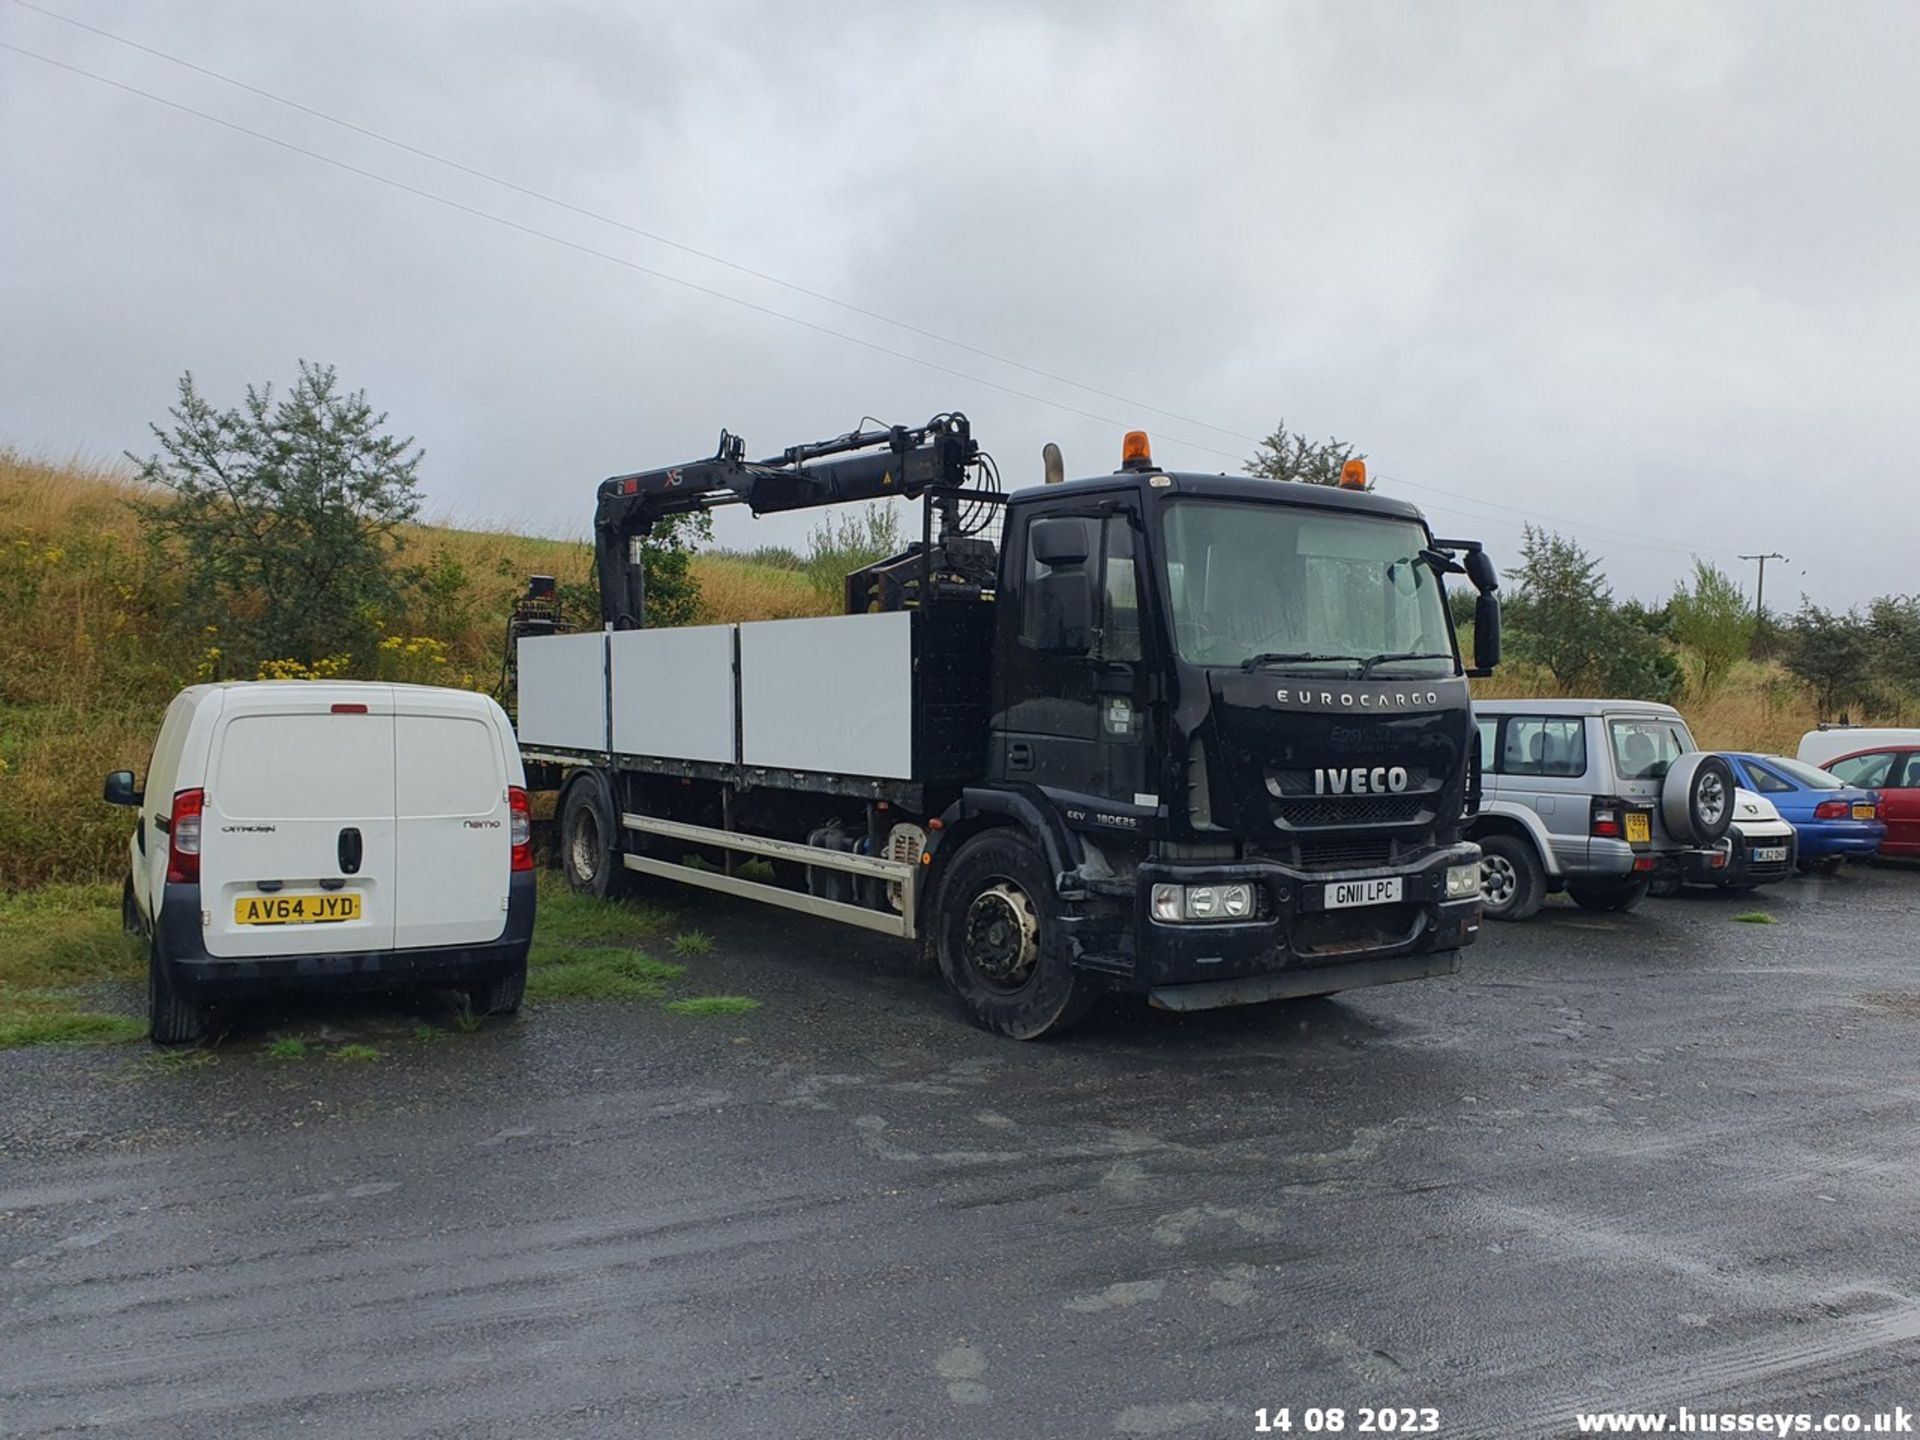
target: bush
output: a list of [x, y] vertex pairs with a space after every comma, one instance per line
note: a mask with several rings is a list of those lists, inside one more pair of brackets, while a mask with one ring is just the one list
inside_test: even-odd
[[829, 516], [811, 533], [804, 572], [821, 599], [838, 602], [843, 593], [846, 575], [899, 552], [904, 548], [901, 518], [896, 509], [881, 501], [864, 506], [858, 511]]

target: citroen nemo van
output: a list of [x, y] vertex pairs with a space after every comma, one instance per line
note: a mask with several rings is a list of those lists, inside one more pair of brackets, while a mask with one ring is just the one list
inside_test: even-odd
[[520, 1006], [535, 912], [535, 873], [523, 769], [506, 714], [488, 696], [451, 689], [367, 683], [288, 681], [193, 686], [176, 697], [166, 712], [143, 786], [129, 770], [107, 776], [105, 799], [137, 810], [122, 907], [128, 929], [149, 939], [150, 1033], [157, 1044], [197, 1040], [207, 1000], [277, 988], [457, 987], [483, 1012], [510, 1013]]

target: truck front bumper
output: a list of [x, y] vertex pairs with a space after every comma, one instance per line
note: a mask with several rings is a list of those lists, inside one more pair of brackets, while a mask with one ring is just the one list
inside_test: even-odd
[[[1477, 938], [1482, 904], [1479, 892], [1453, 901], [1446, 898], [1447, 869], [1479, 863], [1479, 846], [1463, 843], [1431, 850], [1409, 864], [1344, 871], [1304, 871], [1266, 860], [1212, 863], [1147, 863], [1137, 869], [1131, 923], [1124, 934], [1074, 935], [1072, 947], [1082, 968], [1104, 972], [1124, 988], [1150, 992], [1155, 1003], [1172, 1008], [1198, 1008], [1294, 995], [1319, 994], [1453, 971], [1456, 951]], [[1155, 885], [1220, 886], [1249, 884], [1258, 898], [1250, 920], [1170, 922], [1154, 918], [1151, 899]], [[1400, 897], [1383, 903], [1329, 906], [1330, 892], [1344, 883], [1398, 878]]]

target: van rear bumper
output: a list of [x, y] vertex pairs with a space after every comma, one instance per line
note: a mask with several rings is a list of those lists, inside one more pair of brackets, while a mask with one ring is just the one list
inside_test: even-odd
[[199, 921], [201, 907], [198, 885], [169, 885], [158, 928], [161, 954], [176, 985], [203, 995], [234, 995], [284, 989], [370, 990], [469, 984], [493, 978], [524, 963], [531, 942], [535, 913], [535, 874], [529, 871], [511, 875], [506, 923], [498, 940], [476, 945], [379, 950], [240, 959], [217, 958], [207, 953]]

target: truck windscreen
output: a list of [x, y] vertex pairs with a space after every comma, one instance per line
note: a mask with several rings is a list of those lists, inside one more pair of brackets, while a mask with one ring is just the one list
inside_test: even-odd
[[1294, 506], [1182, 500], [1169, 505], [1164, 518], [1165, 567], [1177, 647], [1186, 662], [1209, 666], [1261, 666], [1319, 674], [1377, 673], [1384, 678], [1436, 678], [1455, 673], [1455, 654], [1444, 596], [1432, 568], [1419, 558], [1428, 538], [1418, 524], [1393, 518], [1343, 515]]

